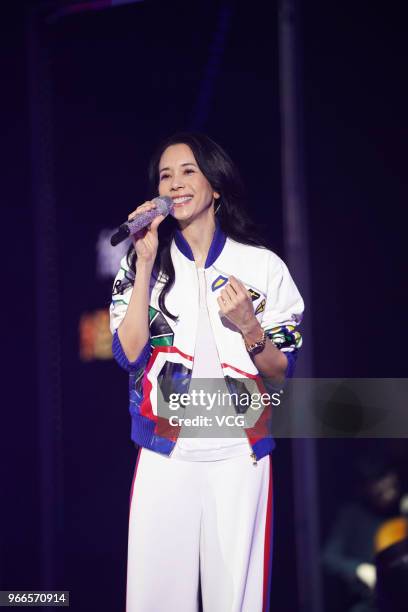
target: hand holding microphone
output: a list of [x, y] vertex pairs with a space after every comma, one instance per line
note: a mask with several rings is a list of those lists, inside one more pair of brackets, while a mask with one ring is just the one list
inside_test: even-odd
[[128, 221], [121, 225], [118, 230], [111, 238], [111, 244], [115, 246], [124, 240], [131, 235], [138, 260], [153, 264], [156, 256], [158, 245], [158, 239], [157, 228], [167, 215], [172, 212], [174, 204], [171, 198], [167, 196], [160, 196], [137, 207], [128, 217]]

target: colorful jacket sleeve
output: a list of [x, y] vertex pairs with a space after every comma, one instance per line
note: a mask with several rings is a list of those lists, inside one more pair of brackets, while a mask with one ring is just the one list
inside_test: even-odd
[[114, 280], [112, 291], [112, 298], [109, 311], [110, 315], [110, 330], [113, 335], [112, 348], [112, 352], [115, 359], [122, 368], [129, 372], [141, 373], [145, 368], [149, 359], [151, 352], [150, 340], [146, 343], [137, 359], [132, 362], [128, 360], [121, 344], [118, 334], [118, 329], [126, 313], [130, 300], [134, 285], [135, 275], [129, 267], [126, 256], [121, 259], [121, 266]]
[[267, 295], [264, 313], [261, 325], [269, 338], [286, 356], [288, 360], [288, 364], [285, 377], [290, 378], [293, 374], [298, 352], [302, 344], [302, 338], [297, 328], [302, 320], [304, 308], [304, 302], [293, 280], [285, 263], [276, 254], [272, 254], [269, 262]]

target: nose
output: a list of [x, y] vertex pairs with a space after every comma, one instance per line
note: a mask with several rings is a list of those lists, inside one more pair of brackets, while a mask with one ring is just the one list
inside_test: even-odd
[[173, 192], [179, 189], [184, 187], [184, 184], [182, 176], [177, 173], [175, 173], [171, 179], [170, 188]]

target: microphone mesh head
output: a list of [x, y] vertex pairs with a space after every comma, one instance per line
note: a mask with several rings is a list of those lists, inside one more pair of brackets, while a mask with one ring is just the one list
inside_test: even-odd
[[165, 196], [161, 196], [151, 200], [157, 204], [156, 208], [139, 214], [129, 221], [124, 224], [128, 229], [128, 234], [134, 234], [148, 225], [152, 222], [154, 218], [161, 214], [165, 216], [172, 212], [174, 205], [172, 198]]
[[172, 198], [168, 196], [159, 196], [153, 199], [153, 200], [157, 205], [157, 209], [155, 210], [159, 211], [159, 214], [167, 215], [173, 211], [174, 204]]

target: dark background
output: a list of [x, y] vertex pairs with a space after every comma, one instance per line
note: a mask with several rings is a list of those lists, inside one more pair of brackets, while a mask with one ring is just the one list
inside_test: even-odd
[[[54, 510], [62, 520], [58, 543], [60, 550], [60, 589], [70, 589], [75, 609], [121, 610], [125, 586], [128, 497], [135, 455], [129, 436], [126, 375], [111, 361], [85, 364], [78, 359], [78, 324], [81, 313], [109, 305], [110, 282], [95, 279], [95, 242], [101, 228], [117, 226], [146, 196], [146, 165], [151, 149], [163, 136], [198, 124], [229, 151], [245, 179], [253, 216], [269, 226], [275, 251], [285, 260], [282, 224], [277, 8], [273, 3], [171, 2], [146, 1], [140, 4], [63, 18], [46, 28], [52, 103], [50, 121], [54, 135], [53, 176], [58, 226], [57, 259], [60, 313], [59, 324], [62, 360], [62, 459], [60, 507]], [[301, 100], [313, 295], [305, 314], [311, 322], [311, 337], [303, 340], [313, 345], [315, 377], [399, 377], [405, 375], [405, 231], [407, 135], [405, 69], [407, 48], [402, 6], [361, 6], [309, 1], [301, 6], [300, 56], [302, 91]], [[35, 218], [30, 143], [28, 61], [25, 24], [28, 2], [2, 7], [1, 57], [3, 92], [1, 97], [2, 137], [3, 284], [4, 366], [2, 425], [2, 491], [0, 543], [0, 588], [5, 589], [38, 589], [41, 582], [39, 404], [37, 400], [37, 363], [41, 338], [36, 334], [38, 272], [35, 266], [36, 245], [43, 235], [34, 231]], [[272, 593], [277, 610], [297, 610], [290, 441], [279, 440], [274, 456], [276, 508], [274, 567]], [[378, 441], [327, 440], [318, 442], [322, 539], [326, 534], [336, 508], [351, 491], [352, 459], [363, 447], [373, 453]], [[302, 293], [302, 284], [291, 271]]]

